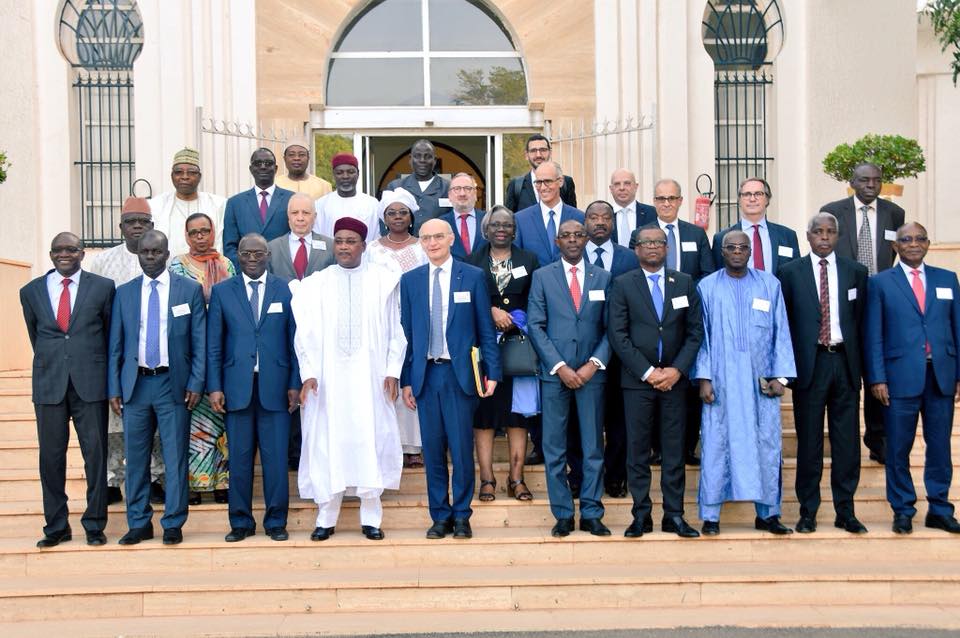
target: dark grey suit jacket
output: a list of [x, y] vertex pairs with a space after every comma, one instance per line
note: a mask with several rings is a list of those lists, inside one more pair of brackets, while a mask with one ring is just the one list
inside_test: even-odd
[[[268, 269], [273, 274], [289, 282], [297, 277], [293, 265], [293, 256], [290, 251], [289, 238], [289, 233], [268, 242], [268, 247], [271, 253]], [[335, 262], [333, 251], [333, 239], [325, 235], [313, 231], [311, 241], [324, 241], [326, 249], [314, 248], [311, 244], [305, 276], [322, 270]]]
[[[875, 257], [875, 264], [878, 272], [888, 269], [893, 265], [895, 256], [893, 248], [893, 242], [885, 239], [886, 231], [896, 231], [905, 221], [905, 210], [890, 201], [879, 198], [876, 200], [877, 216], [877, 228], [872, 229], [877, 247]], [[854, 206], [854, 196], [828, 203], [821, 207], [821, 211], [832, 213], [839, 221], [839, 236], [835, 251], [838, 256], [856, 260], [858, 256], [856, 212]]]
[[62, 331], [56, 321], [47, 288], [46, 278], [52, 271], [31, 281], [20, 290], [20, 299], [28, 332], [34, 351], [32, 383], [32, 401], [37, 404], [59, 404], [64, 398], [70, 380], [81, 400], [89, 402], [107, 400], [107, 360], [110, 319], [115, 288], [112, 280], [82, 270], [67, 333]]

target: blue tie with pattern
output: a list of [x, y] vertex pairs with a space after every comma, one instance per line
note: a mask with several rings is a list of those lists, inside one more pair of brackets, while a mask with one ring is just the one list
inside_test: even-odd
[[260, 301], [259, 289], [260, 281], [252, 281], [248, 284], [251, 286], [251, 293], [250, 300], [251, 308], [255, 324], [259, 324], [259, 299]]
[[145, 363], [147, 368], [155, 368], [159, 366], [161, 361], [160, 348], [160, 303], [158, 289], [159, 282], [155, 280], [150, 281], [151, 290], [148, 299], [146, 336], [145, 345]]
[[604, 268], [604, 262], [603, 264], [602, 254], [604, 253], [604, 249], [601, 247], [597, 247], [595, 250], [595, 259], [593, 263], [600, 268]]
[[[648, 275], [648, 277], [652, 283], [651, 290], [651, 294], [655, 310], [659, 319], [662, 320], [664, 307], [664, 300], [658, 283], [661, 275], [657, 274]], [[658, 338], [658, 359], [662, 358], [662, 338]]]
[[435, 268], [434, 273], [430, 309], [429, 357], [432, 359], [438, 359], [442, 355], [444, 343], [442, 313], [442, 292], [440, 280], [441, 268]]
[[667, 224], [666, 227], [668, 231], [667, 236], [667, 246], [666, 267], [675, 270], [678, 268], [676, 256], [677, 250], [676, 236], [674, 232], [674, 224]]
[[546, 229], [551, 254], [555, 259], [558, 254], [558, 248], [556, 245], [557, 230], [555, 220], [556, 211], [550, 210], [549, 213], [549, 220]]

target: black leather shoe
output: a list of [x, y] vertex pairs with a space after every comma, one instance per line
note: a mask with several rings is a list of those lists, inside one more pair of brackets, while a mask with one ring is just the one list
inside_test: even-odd
[[537, 450], [533, 450], [525, 457], [524, 462], [525, 465], [542, 465], [544, 462], [544, 458], [543, 453]]
[[385, 536], [383, 532], [380, 528], [372, 526], [362, 525], [361, 530], [363, 534], [367, 539], [372, 540], [383, 540]]
[[852, 516], [845, 518], [837, 518], [834, 523], [835, 527], [846, 531], [853, 534], [863, 534], [868, 532], [867, 528], [854, 516]]
[[225, 537], [225, 542], [238, 542], [243, 540], [248, 537], [255, 535], [255, 528], [231, 528], [230, 532]]
[[123, 496], [120, 487], [107, 487], [107, 500], [108, 506], [123, 501]]
[[93, 546], [101, 546], [106, 544], [107, 540], [105, 534], [101, 531], [87, 531], [86, 534], [86, 541], [88, 545]]
[[271, 540], [276, 541], [285, 541], [289, 539], [289, 535], [285, 527], [277, 527], [273, 528], [265, 529], [265, 533]]
[[881, 465], [885, 465], [885, 446], [883, 443], [873, 444], [873, 447], [869, 447], [869, 459], [878, 463]]
[[682, 516], [666, 517], [662, 520], [661, 530], [666, 533], [673, 533], [683, 538], [697, 538], [701, 535], [685, 521]]
[[799, 533], [805, 534], [814, 533], [817, 529], [817, 523], [815, 518], [810, 516], [801, 516], [796, 526], [795, 531]]
[[447, 520], [443, 521], [437, 521], [426, 531], [426, 538], [431, 539], [441, 539], [453, 532], [453, 526], [451, 521]]
[[174, 545], [182, 543], [183, 539], [181, 528], [170, 528], [163, 531], [162, 542], [165, 545]]
[[316, 527], [310, 537], [310, 541], [324, 541], [330, 538], [335, 532], [335, 527], [326, 528], [320, 527]]
[[470, 539], [473, 535], [470, 523], [468, 519], [455, 519], [453, 525], [453, 538], [458, 539]]
[[645, 531], [643, 528], [643, 523], [635, 518], [628, 528], [624, 531], [624, 537], [629, 538], [638, 538], [642, 537]]
[[586, 531], [595, 536], [611, 536], [611, 531], [602, 522], [600, 518], [581, 518], [579, 524], [579, 529], [582, 531]]
[[792, 534], [793, 530], [783, 525], [780, 520], [779, 516], [772, 516], [765, 519], [762, 519], [758, 517], [755, 518], [755, 529], [763, 531], [766, 531], [775, 535], [785, 535]]
[[662, 454], [658, 452], [652, 452], [649, 458], [649, 462], [651, 466], [660, 466], [662, 463]]
[[134, 545], [146, 540], [154, 539], [154, 533], [152, 525], [144, 527], [132, 529], [130, 529], [124, 536], [119, 539], [118, 544], [123, 545]]
[[48, 548], [57, 546], [58, 544], [72, 540], [72, 530], [68, 527], [60, 532], [51, 534], [47, 534], [35, 544], [39, 548]]
[[702, 534], [708, 536], [715, 536], [720, 534], [720, 526], [718, 521], [704, 521], [701, 530]]
[[954, 516], [945, 516], [927, 513], [925, 520], [925, 526], [929, 528], [938, 529], [956, 534], [960, 534], [960, 524]]
[[610, 481], [605, 487], [606, 493], [612, 498], [621, 498], [626, 497], [628, 493], [625, 481]]
[[551, 531], [551, 536], [559, 538], [568, 536], [574, 529], [574, 519], [572, 518], [566, 518], [558, 519]]
[[652, 516], [648, 514], [645, 517], [643, 521], [642, 528], [643, 533], [652, 533], [653, 529], [653, 525]]
[[192, 491], [189, 493], [188, 504], [189, 505], [193, 506], [202, 504], [202, 494], [199, 492]]
[[892, 526], [892, 531], [897, 534], [911, 534], [913, 530], [911, 517], [895, 513]]
[[213, 491], [215, 503], [220, 504], [227, 504], [229, 501], [228, 490], [224, 489], [218, 489]]
[[570, 482], [569, 486], [571, 493], [573, 499], [579, 499], [581, 490], [581, 487], [580, 483]]
[[165, 504], [165, 491], [163, 487], [160, 483], [155, 481], [150, 484], [150, 494], [149, 499], [151, 504]]
[[695, 467], [699, 467], [701, 464], [701, 459], [694, 453], [688, 453], [685, 457], [685, 464], [689, 466]]

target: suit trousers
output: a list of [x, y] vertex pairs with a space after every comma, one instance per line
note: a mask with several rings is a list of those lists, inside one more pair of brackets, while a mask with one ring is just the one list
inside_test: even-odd
[[67, 448], [70, 436], [69, 422], [72, 417], [83, 459], [87, 486], [86, 497], [87, 507], [80, 521], [86, 531], [103, 531], [107, 521], [107, 481], [106, 477], [107, 443], [107, 400], [90, 402], [82, 401], [76, 391], [72, 382], [68, 381], [66, 394], [58, 404], [35, 404], [39, 450], [39, 466], [45, 521], [44, 534], [51, 535], [65, 531], [69, 526], [69, 514], [65, 489]]
[[887, 498], [895, 514], [900, 514], [912, 517], [916, 514], [916, 494], [910, 470], [910, 455], [915, 441], [918, 415], [923, 416], [923, 436], [926, 447], [924, 470], [924, 482], [928, 503], [928, 513], [944, 516], [952, 516], [955, 508], [949, 501], [949, 491], [952, 480], [951, 436], [954, 411], [953, 397], [941, 393], [937, 385], [932, 364], [928, 361], [926, 368], [926, 380], [923, 394], [917, 397], [899, 398], [890, 398], [890, 405], [884, 408], [885, 430], [887, 442], [886, 474]]
[[604, 400], [605, 404], [604, 425], [605, 440], [604, 445], [604, 481], [606, 485], [625, 482], [627, 478], [628, 436], [626, 430], [624, 414], [624, 392], [620, 386], [621, 373], [619, 360], [612, 360], [607, 366], [607, 374]]
[[863, 413], [865, 425], [863, 437], [863, 442], [869, 449], [873, 449], [883, 444], [885, 435], [884, 416], [884, 407], [878, 400], [874, 398], [868, 388], [864, 393]]
[[[686, 396], [686, 412], [684, 446], [685, 455], [692, 456], [696, 454], [696, 449], [700, 439], [700, 432], [703, 403], [699, 395], [699, 384], [689, 384]], [[654, 452], [661, 453], [661, 445], [659, 431], [654, 428], [651, 438], [651, 447]]]
[[159, 431], [165, 467], [165, 487], [166, 497], [161, 524], [164, 529], [180, 529], [186, 521], [188, 512], [188, 461], [190, 412], [185, 407], [183, 396], [174, 396], [171, 389], [169, 372], [154, 376], [138, 376], [131, 399], [123, 405], [123, 419], [126, 460], [126, 498], [128, 527], [134, 529], [150, 525], [153, 511], [149, 501], [150, 487], [150, 460], [155, 428]]
[[653, 431], [659, 432], [662, 452], [661, 481], [664, 517], [684, 516], [685, 467], [684, 438], [685, 438], [687, 381], [683, 378], [669, 391], [661, 392], [648, 385], [637, 389], [623, 389], [624, 412], [627, 416], [626, 432], [627, 444], [627, 472], [628, 486], [633, 500], [632, 515], [635, 520], [642, 521], [651, 514], [652, 504], [649, 494], [652, 476], [650, 467], [651, 435]]
[[[422, 443], [422, 452], [426, 474], [430, 516], [435, 523], [457, 519], [469, 520], [472, 513], [471, 502], [475, 485], [475, 474], [473, 448], [473, 418], [479, 402], [478, 397], [466, 395], [458, 384], [452, 365], [448, 362], [440, 363], [427, 362], [421, 394], [416, 397]], [[450, 481], [447, 463], [448, 450], [452, 463], [452, 505], [448, 488]]]
[[227, 412], [226, 419], [230, 474], [230, 489], [228, 495], [229, 520], [231, 528], [256, 529], [256, 523], [252, 510], [254, 463], [256, 454], [259, 449], [262, 470], [265, 511], [263, 523], [265, 529], [286, 527], [289, 503], [288, 454], [290, 418], [288, 411], [273, 411], [263, 408], [260, 402], [258, 387], [258, 376], [255, 372], [250, 402], [246, 408]]
[[583, 478], [580, 494], [580, 512], [582, 518], [601, 519], [605, 511], [601, 502], [603, 463], [602, 429], [604, 406], [604, 382], [593, 379], [579, 389], [571, 390], [559, 382], [543, 382], [541, 386], [543, 421], [543, 448], [548, 494], [552, 513], [556, 519], [572, 518], [574, 514], [574, 504], [566, 473], [567, 459], [567, 429], [572, 397], [579, 418], [580, 434], [580, 448], [583, 460]]
[[815, 359], [811, 385], [807, 388], [794, 390], [795, 427], [797, 435], [797, 471], [795, 485], [801, 516], [815, 518], [821, 502], [820, 485], [823, 468], [824, 442], [824, 415], [826, 411], [831, 453], [831, 486], [834, 509], [838, 518], [854, 517], [854, 495], [859, 482], [861, 452], [859, 434], [859, 393], [850, 377], [844, 353], [818, 350]]

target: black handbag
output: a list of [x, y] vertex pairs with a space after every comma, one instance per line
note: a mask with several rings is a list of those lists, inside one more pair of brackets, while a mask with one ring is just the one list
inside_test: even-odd
[[502, 335], [499, 341], [499, 347], [502, 371], [505, 376], [513, 377], [522, 376], [537, 376], [539, 372], [539, 363], [537, 355], [529, 338], [526, 334], [520, 331], [512, 331]]

